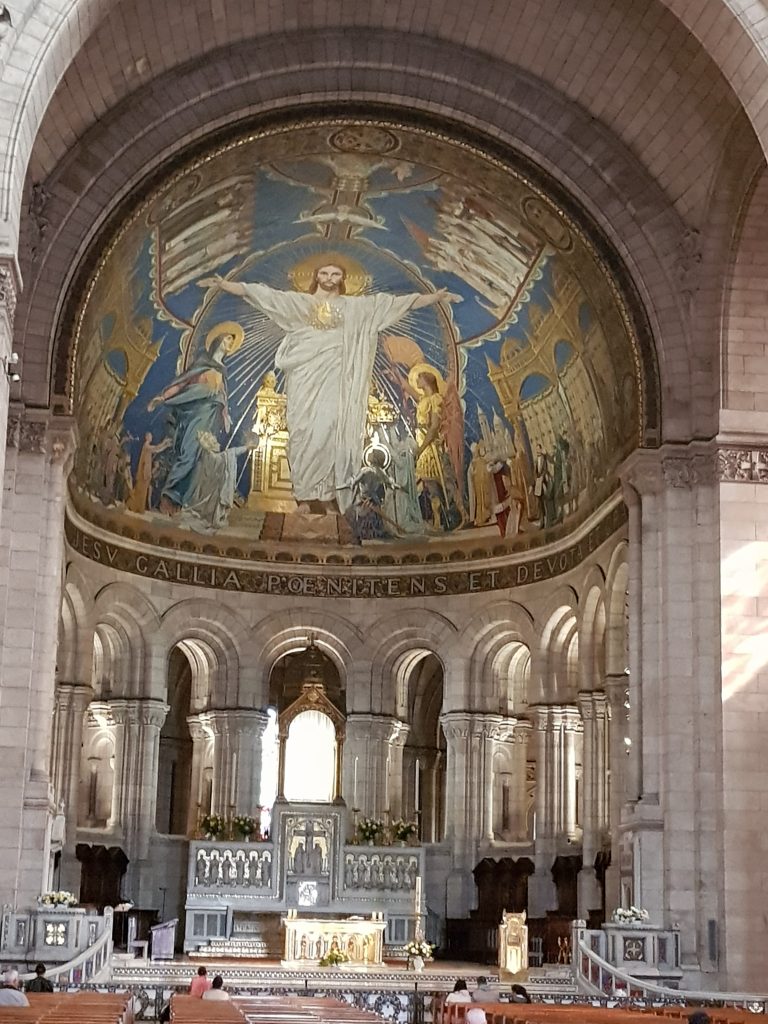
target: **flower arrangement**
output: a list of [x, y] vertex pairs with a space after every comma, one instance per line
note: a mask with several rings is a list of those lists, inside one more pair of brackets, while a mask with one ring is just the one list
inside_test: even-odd
[[254, 818], [248, 815], [238, 815], [233, 818], [231, 823], [233, 831], [240, 836], [244, 838], [248, 838], [257, 831], [257, 826]]
[[612, 922], [618, 924], [623, 924], [646, 923], [649, 921], [649, 914], [647, 910], [633, 906], [627, 908], [616, 908], [613, 912], [611, 918]]
[[364, 841], [370, 842], [375, 840], [379, 834], [383, 831], [384, 826], [381, 820], [372, 818], [364, 817], [357, 824], [357, 831], [360, 838]]
[[326, 955], [319, 960], [319, 965], [323, 967], [334, 966], [349, 962], [349, 957], [346, 953], [339, 949], [331, 948]]
[[225, 834], [227, 827], [226, 819], [221, 816], [213, 814], [206, 814], [201, 819], [199, 828], [205, 838], [215, 840], [220, 838]]
[[59, 891], [49, 891], [39, 896], [37, 901], [40, 906], [45, 907], [71, 907], [76, 905], [78, 901], [75, 895], [71, 892], [64, 890]]
[[417, 834], [417, 826], [415, 822], [411, 821], [406, 821], [402, 819], [397, 819], [390, 825], [393, 838], [398, 841], [402, 842], [406, 842]]
[[425, 940], [414, 939], [408, 942], [405, 947], [406, 954], [410, 957], [420, 957], [425, 960], [430, 959], [433, 951], [433, 946]]

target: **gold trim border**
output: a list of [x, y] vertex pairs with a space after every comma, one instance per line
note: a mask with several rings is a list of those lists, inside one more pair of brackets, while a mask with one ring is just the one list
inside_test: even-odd
[[318, 598], [398, 598], [441, 597], [513, 589], [553, 579], [570, 572], [625, 526], [628, 519], [626, 506], [619, 502], [581, 538], [555, 552], [505, 564], [455, 570], [442, 568], [426, 573], [422, 567], [413, 572], [386, 573], [365, 571], [330, 573], [323, 567], [311, 572], [307, 566], [295, 569], [275, 564], [264, 567], [251, 567], [201, 558], [189, 559], [132, 548], [92, 534], [72, 520], [68, 509], [65, 516], [65, 538], [70, 550], [107, 568], [156, 581], [200, 587], [206, 589], [268, 596]]

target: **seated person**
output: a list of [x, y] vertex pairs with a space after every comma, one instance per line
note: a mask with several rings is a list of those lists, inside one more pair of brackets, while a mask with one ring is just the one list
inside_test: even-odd
[[19, 975], [17, 970], [13, 969], [9, 969], [4, 972], [0, 989], [0, 1006], [30, 1006], [29, 1002], [26, 996], [19, 988]]
[[229, 994], [223, 990], [223, 980], [222, 976], [218, 975], [213, 978], [212, 987], [202, 994], [202, 999], [206, 1000], [225, 1001], [231, 998]]
[[511, 1002], [518, 1003], [531, 1003], [532, 1001], [526, 989], [521, 984], [513, 984], [511, 988]]
[[467, 1004], [472, 1002], [472, 997], [467, 988], [466, 980], [462, 979], [457, 979], [452, 992], [448, 994], [445, 1000], [445, 1005], [460, 1004]]
[[205, 966], [199, 966], [196, 977], [193, 977], [189, 990], [189, 995], [200, 999], [212, 986], [211, 980], [207, 976], [207, 970]]
[[25, 987], [26, 992], [49, 993], [53, 993], [54, 989], [53, 985], [50, 980], [45, 977], [46, 969], [44, 963], [38, 963], [35, 968], [35, 978], [30, 980]]
[[486, 1011], [480, 1006], [469, 1006], [465, 1013], [465, 1024], [487, 1024]]
[[472, 993], [472, 1001], [480, 1003], [489, 1003], [498, 1001], [498, 997], [495, 991], [489, 986], [488, 979], [484, 976], [477, 976], [477, 988]]

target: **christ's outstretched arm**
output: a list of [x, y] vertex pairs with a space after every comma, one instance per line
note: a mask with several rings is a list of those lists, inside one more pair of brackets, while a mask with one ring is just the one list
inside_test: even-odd
[[199, 287], [210, 288], [217, 288], [231, 294], [242, 297], [245, 295], [244, 286], [240, 283], [227, 280], [218, 275], [215, 275], [201, 279], [197, 282]]

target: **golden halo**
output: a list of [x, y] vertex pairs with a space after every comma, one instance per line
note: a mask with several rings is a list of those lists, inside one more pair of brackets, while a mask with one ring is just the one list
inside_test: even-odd
[[359, 262], [353, 258], [333, 252], [324, 252], [308, 257], [294, 266], [288, 275], [295, 290], [307, 293], [312, 285], [315, 273], [321, 267], [332, 265], [340, 267], [345, 273], [345, 295], [358, 295], [364, 292], [371, 284], [371, 279]]
[[238, 323], [230, 321], [225, 321], [213, 327], [206, 336], [205, 341], [205, 346], [206, 350], [210, 351], [212, 345], [215, 340], [225, 334], [230, 334], [234, 336], [234, 341], [229, 350], [229, 355], [235, 352], [242, 346], [244, 339], [244, 331], [242, 326]]
[[386, 470], [391, 462], [392, 456], [390, 450], [385, 446], [380, 443], [370, 443], [364, 450], [363, 455], [363, 462], [367, 467], [372, 468], [371, 456], [374, 451], [380, 451], [384, 456], [384, 463], [382, 468]]
[[410, 386], [421, 394], [425, 394], [418, 382], [418, 377], [423, 373], [428, 373], [435, 377], [438, 387], [438, 391], [442, 396], [446, 389], [446, 383], [439, 370], [433, 366], [427, 363], [421, 362], [413, 366], [409, 372], [408, 379]]

